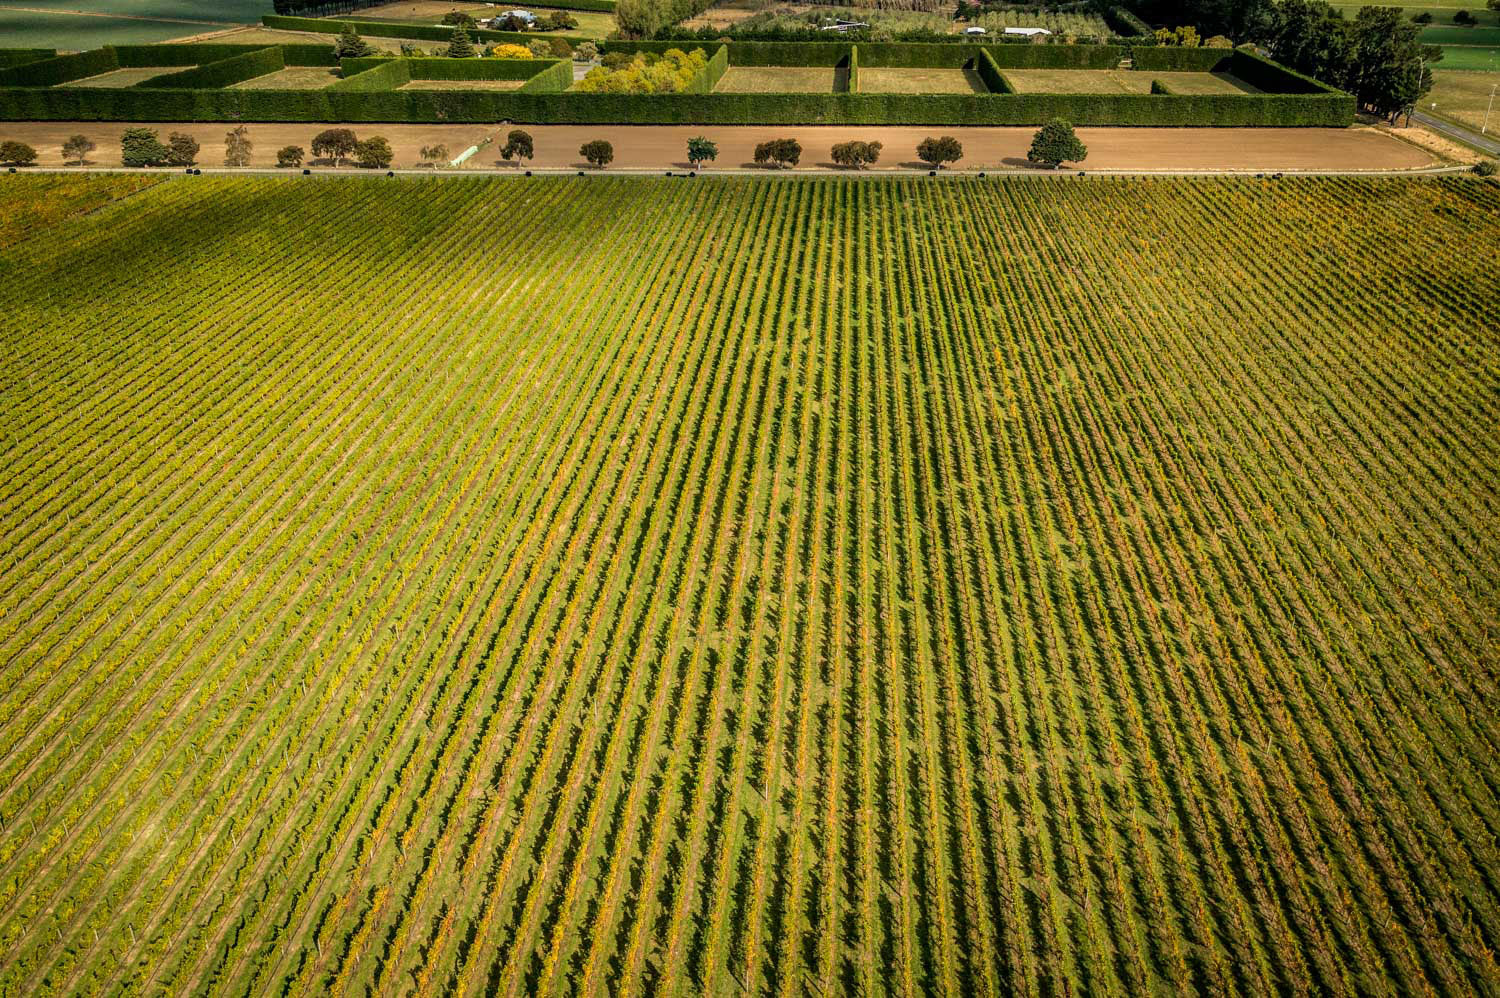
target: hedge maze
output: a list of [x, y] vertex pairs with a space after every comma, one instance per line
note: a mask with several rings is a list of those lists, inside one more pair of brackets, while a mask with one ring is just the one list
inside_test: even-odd
[[[240, 84], [290, 67], [339, 65], [328, 45], [243, 46], [215, 45], [121, 46], [0, 66], [0, 120], [237, 121], [338, 121], [380, 123], [765, 124], [1033, 125], [1059, 116], [1079, 125], [1195, 126], [1347, 126], [1353, 122], [1354, 98], [1246, 51], [1123, 47], [1111, 45], [983, 45], [971, 43], [702, 43], [710, 57], [701, 75], [681, 94], [576, 93], [570, 60], [436, 59], [379, 58], [343, 60], [338, 83], [314, 89], [236, 88]], [[1038, 93], [1014, 86], [1006, 70], [1060, 70], [1229, 74], [1260, 92], [1193, 93], [1150, 79], [1134, 93]], [[120, 88], [76, 83], [125, 67], [182, 65], [185, 69]], [[829, 68], [827, 91], [775, 92], [777, 75], [800, 81], [796, 69]], [[604, 50], [626, 53], [698, 46], [682, 42], [605, 42]], [[517, 80], [516, 88], [468, 89], [423, 85], [435, 80]], [[434, 27], [358, 22], [362, 33], [437, 31]], [[321, 31], [338, 29], [336, 22], [268, 16], [267, 22], [308, 22]], [[480, 31], [480, 40], [525, 42], [531, 35]], [[921, 84], [921, 76], [966, 80], [966, 88]], [[860, 70], [880, 70], [869, 92], [860, 86]], [[910, 86], [901, 85], [902, 71], [911, 71]]]

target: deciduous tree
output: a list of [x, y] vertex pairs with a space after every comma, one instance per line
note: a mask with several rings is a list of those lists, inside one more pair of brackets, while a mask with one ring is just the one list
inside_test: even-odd
[[341, 165], [343, 159], [352, 154], [358, 142], [356, 135], [350, 128], [332, 128], [319, 133], [312, 141], [311, 147], [314, 157], [333, 159], [335, 166]]
[[508, 162], [514, 159], [520, 161], [529, 159], [534, 156], [534, 145], [532, 136], [526, 131], [519, 129], [513, 129], [508, 133], [506, 142], [500, 151], [503, 160]]
[[583, 144], [580, 148], [579, 153], [590, 165], [596, 168], [603, 168], [613, 161], [613, 148], [611, 143], [605, 140], [593, 140]]
[[917, 155], [920, 160], [940, 169], [949, 163], [957, 162], [963, 155], [962, 143], [956, 138], [951, 136], [927, 137], [917, 147]]
[[1054, 118], [1043, 125], [1035, 134], [1028, 153], [1028, 160], [1055, 168], [1064, 162], [1081, 162], [1087, 157], [1087, 148], [1077, 137], [1072, 124], [1060, 118]]
[[381, 136], [374, 136], [356, 143], [353, 153], [357, 166], [369, 169], [388, 169], [393, 159], [393, 151], [387, 139]]
[[75, 134], [67, 139], [62, 146], [62, 150], [65, 162], [82, 165], [88, 155], [97, 149], [96, 143], [86, 136], [79, 134]]
[[696, 136], [688, 139], [687, 144], [687, 159], [694, 169], [698, 168], [702, 163], [716, 160], [718, 152], [717, 143], [703, 136]]
[[246, 167], [250, 164], [252, 149], [252, 143], [248, 136], [248, 130], [245, 125], [240, 125], [226, 134], [224, 163], [226, 167]]

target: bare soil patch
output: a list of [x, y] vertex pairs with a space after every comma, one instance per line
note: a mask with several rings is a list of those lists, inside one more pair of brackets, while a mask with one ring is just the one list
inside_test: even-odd
[[859, 91], [866, 93], [925, 93], [940, 94], [987, 93], [988, 89], [976, 71], [968, 69], [953, 69], [861, 68], [859, 72]]
[[338, 81], [341, 77], [337, 70], [329, 67], [289, 67], [279, 71], [232, 85], [231, 89], [320, 89]]
[[835, 70], [831, 67], [774, 67], [730, 66], [715, 88], [717, 92], [740, 93], [798, 93], [805, 92], [826, 93], [835, 91]]
[[[874, 172], [893, 167], [915, 167], [915, 145], [929, 135], [953, 134], [964, 144], [965, 157], [957, 166], [970, 170], [1022, 169], [1035, 128], [874, 126], [524, 126], [534, 137], [538, 157], [529, 166], [578, 169], [578, 147], [595, 137], [612, 142], [615, 152], [614, 168], [686, 170], [686, 139], [701, 134], [719, 143], [720, 156], [710, 168], [753, 168], [753, 146], [772, 137], [795, 137], [803, 146], [802, 167], [832, 169], [831, 145], [852, 139], [882, 141], [886, 151]], [[1085, 169], [1177, 171], [1186, 170], [1399, 170], [1438, 165], [1439, 156], [1371, 127], [1344, 129], [1296, 128], [1080, 128], [1077, 133], [1090, 150]], [[509, 126], [351, 124], [360, 138], [381, 134], [391, 141], [398, 169], [417, 165], [422, 145], [446, 144], [455, 156], [488, 135], [498, 139], [465, 164], [469, 169], [503, 169], [497, 150]], [[6, 135], [38, 148], [41, 166], [64, 166], [60, 146], [72, 134], [85, 134], [99, 145], [91, 159], [100, 166], [120, 165], [120, 134], [132, 124], [89, 122], [17, 122], [6, 125]], [[309, 147], [313, 136], [330, 125], [317, 123], [248, 123], [253, 166], [274, 166], [276, 149], [289, 144]], [[161, 135], [180, 130], [194, 136], [202, 144], [202, 166], [221, 164], [224, 136], [235, 123], [154, 123]]]

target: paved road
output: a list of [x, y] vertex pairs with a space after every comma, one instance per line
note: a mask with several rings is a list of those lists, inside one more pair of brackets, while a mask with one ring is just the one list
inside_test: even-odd
[[1415, 120], [1445, 136], [1456, 139], [1492, 155], [1500, 156], [1500, 138], [1486, 136], [1447, 120], [1430, 115], [1420, 111], [1414, 111], [1412, 116]]

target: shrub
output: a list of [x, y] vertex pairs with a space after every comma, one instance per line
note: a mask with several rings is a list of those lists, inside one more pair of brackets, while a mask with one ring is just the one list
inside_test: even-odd
[[399, 48], [401, 56], [407, 58], [420, 58], [425, 55], [424, 51], [421, 47], [409, 42], [401, 42]]
[[67, 139], [62, 147], [65, 163], [71, 162], [82, 165], [88, 155], [97, 149], [96, 144], [86, 136], [79, 134], [75, 134]]
[[1482, 177], [1493, 177], [1500, 173], [1500, 164], [1493, 160], [1485, 160], [1476, 164], [1473, 168], [1473, 172]]
[[758, 144], [754, 151], [754, 162], [761, 165], [769, 165], [776, 168], [795, 166], [799, 163], [802, 150], [800, 143], [796, 139], [787, 138], [771, 140]]
[[226, 167], [246, 167], [250, 165], [252, 146], [246, 126], [240, 125], [226, 134], [224, 163]]
[[563, 59], [567, 59], [572, 57], [572, 47], [566, 40], [559, 38], [555, 38], [548, 41], [551, 57]]
[[444, 25], [452, 26], [470, 30], [478, 29], [478, 24], [472, 16], [462, 11], [450, 11], [443, 16], [440, 23]]
[[554, 10], [537, 25], [537, 29], [543, 31], [551, 31], [572, 29], [578, 26], [578, 20], [565, 10]]
[[454, 31], [444, 55], [449, 58], [474, 58], [476, 54], [470, 35], [463, 28], [459, 28]]
[[592, 69], [574, 89], [583, 92], [606, 93], [638, 93], [649, 94], [678, 93], [688, 88], [707, 66], [707, 56], [701, 48], [688, 53], [676, 48], [671, 48], [662, 53], [636, 52], [621, 63], [606, 55], [603, 66]]
[[1434, 19], [1433, 15], [1428, 11], [1421, 11], [1411, 18], [1416, 23], [1425, 25], [1431, 23]]
[[24, 167], [34, 165], [37, 158], [37, 152], [33, 147], [23, 142], [12, 140], [0, 142], [0, 165]]
[[880, 141], [867, 142], [855, 140], [837, 144], [832, 147], [832, 159], [838, 165], [860, 169], [878, 161], [883, 145]]
[[358, 143], [354, 132], [347, 128], [332, 128], [324, 131], [315, 136], [311, 145], [312, 152], [315, 157], [332, 159], [336, 166], [341, 164], [342, 160], [353, 153]]
[[506, 144], [502, 147], [501, 152], [502, 159], [508, 162], [514, 158], [519, 161], [532, 158], [534, 154], [534, 145], [532, 136], [526, 131], [519, 129], [513, 129], [508, 134]]
[[195, 162], [200, 149], [199, 143], [188, 134], [174, 132], [169, 134], [166, 159], [167, 165], [182, 167], [192, 166]]
[[305, 155], [303, 148], [295, 145], [289, 145], [281, 148], [277, 153], [277, 166], [283, 168], [300, 168]]
[[593, 140], [583, 144], [580, 148], [579, 153], [589, 164], [597, 168], [603, 168], [613, 160], [613, 151], [612, 144], [605, 140]]
[[334, 46], [335, 56], [340, 59], [349, 58], [360, 58], [373, 56], [376, 52], [373, 46], [362, 38], [353, 26], [346, 24], [342, 33], [338, 35]]
[[122, 135], [122, 163], [128, 167], [141, 167], [161, 165], [167, 160], [169, 149], [160, 142], [156, 130], [138, 127], [127, 129]]
[[448, 147], [440, 143], [435, 145], [420, 147], [420, 158], [422, 162], [434, 164], [450, 160], [450, 153]]
[[718, 152], [717, 143], [701, 135], [687, 139], [687, 159], [694, 169], [704, 162], [716, 160]]
[[1203, 42], [1203, 47], [1211, 49], [1231, 49], [1234, 47], [1231, 39], [1222, 35], [1215, 35]]
[[1453, 23], [1462, 26], [1473, 26], [1479, 22], [1473, 13], [1465, 9], [1460, 9], [1453, 15]]
[[948, 135], [940, 137], [928, 137], [918, 144], [916, 152], [920, 160], [940, 169], [948, 163], [956, 162], [963, 157], [962, 143], [956, 138]]
[[552, 52], [552, 48], [548, 41], [541, 39], [532, 39], [527, 45], [528, 57], [533, 58], [542, 59], [549, 58]]
[[591, 62], [598, 57], [598, 49], [596, 44], [591, 41], [586, 41], [581, 43], [573, 49], [573, 57], [576, 61], [583, 62]]
[[1028, 159], [1033, 162], [1041, 163], [1055, 168], [1063, 162], [1081, 162], [1086, 158], [1087, 152], [1086, 148], [1077, 137], [1072, 124], [1060, 118], [1055, 118], [1042, 126], [1035, 134], [1028, 153]]
[[353, 151], [354, 160], [359, 167], [371, 169], [388, 169], [393, 159], [393, 151], [387, 139], [381, 136], [373, 136], [367, 139], [357, 142]]
[[534, 57], [532, 52], [525, 46], [508, 43], [490, 46], [487, 55], [492, 58], [515, 59], [530, 59]]

